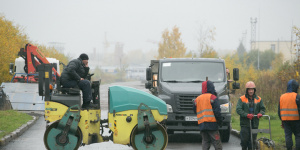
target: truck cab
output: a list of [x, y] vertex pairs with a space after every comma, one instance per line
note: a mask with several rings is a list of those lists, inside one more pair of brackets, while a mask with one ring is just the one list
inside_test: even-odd
[[[154, 95], [165, 101], [167, 105], [168, 117], [166, 124], [168, 133], [172, 134], [176, 131], [199, 131], [199, 126], [197, 121], [197, 117], [193, 110], [193, 102], [202, 92], [202, 82], [208, 80], [213, 81], [221, 107], [221, 112], [223, 119], [223, 125], [220, 129], [221, 138], [223, 142], [228, 142], [230, 136], [231, 124], [231, 109], [229, 84], [226, 73], [225, 61], [223, 59], [209, 58], [167, 58], [169, 59], [152, 60], [149, 68], [146, 69], [146, 78], [148, 82], [144, 85]], [[234, 80], [238, 81], [238, 69], [234, 68]], [[234, 89], [238, 89], [240, 84], [236, 82], [232, 84]]]

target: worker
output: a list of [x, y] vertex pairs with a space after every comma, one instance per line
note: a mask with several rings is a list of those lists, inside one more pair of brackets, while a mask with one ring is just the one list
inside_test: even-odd
[[99, 105], [90, 103], [92, 98], [91, 88], [90, 81], [84, 78], [86, 78], [87, 77], [89, 70], [88, 62], [89, 58], [87, 54], [83, 53], [79, 56], [79, 58], [71, 60], [68, 64], [64, 69], [61, 75], [61, 84], [62, 84], [64, 88], [73, 88], [77, 86], [82, 90], [82, 95], [83, 103], [82, 108], [97, 108], [97, 106]]
[[[256, 95], [256, 87], [253, 81], [248, 81], [245, 86], [246, 90], [246, 94], [240, 97], [237, 104], [236, 108], [236, 112], [240, 115], [240, 124], [241, 128], [240, 135], [242, 150], [252, 149], [252, 144], [256, 149], [256, 140], [257, 134], [252, 134], [252, 139], [253, 143], [251, 143], [250, 126], [250, 121], [252, 129], [258, 129], [259, 123], [259, 118], [261, 118], [265, 113], [265, 107], [263, 103], [263, 101], [260, 97]], [[255, 118], [254, 115], [258, 115]]]
[[297, 92], [299, 85], [296, 81], [292, 79], [288, 82], [287, 86], [287, 90], [285, 94], [281, 95], [279, 104], [278, 109], [278, 115], [282, 122], [282, 126], [284, 129], [285, 135], [286, 147], [288, 150], [292, 150], [293, 142], [292, 138], [292, 134], [296, 135], [295, 136], [296, 148], [296, 150], [300, 150], [300, 121], [299, 117], [300, 101], [300, 97], [297, 93]]
[[226, 69], [226, 74], [227, 80], [229, 83], [234, 81], [230, 79], [230, 71], [227, 67]]
[[230, 78], [230, 74], [229, 76], [230, 72], [228, 68], [226, 68], [226, 76], [229, 81]]
[[202, 149], [205, 150], [209, 150], [212, 143], [214, 147], [217, 150], [221, 150], [222, 148], [222, 143], [220, 138], [219, 127], [220, 126], [222, 126], [222, 121], [220, 105], [217, 96], [213, 82], [212, 82], [208, 80], [202, 83], [202, 95], [198, 96], [194, 101], [194, 106], [193, 104], [194, 112], [197, 113], [198, 123], [200, 128], [202, 139]]

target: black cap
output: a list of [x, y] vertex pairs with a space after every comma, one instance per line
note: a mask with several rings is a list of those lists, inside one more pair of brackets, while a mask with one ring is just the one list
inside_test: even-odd
[[89, 58], [87, 54], [83, 53], [79, 56], [80, 59], [85, 60], [89, 60]]

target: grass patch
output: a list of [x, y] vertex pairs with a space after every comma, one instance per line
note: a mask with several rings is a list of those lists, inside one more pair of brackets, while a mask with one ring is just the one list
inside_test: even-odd
[[21, 126], [25, 123], [32, 119], [32, 116], [29, 115], [24, 113], [21, 113], [17, 111], [12, 110], [9, 110], [5, 111], [0, 111], [0, 139], [6, 135], [12, 132]]

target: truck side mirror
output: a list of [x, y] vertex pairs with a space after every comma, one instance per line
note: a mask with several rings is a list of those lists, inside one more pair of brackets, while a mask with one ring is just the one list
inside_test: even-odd
[[149, 81], [151, 80], [151, 68], [147, 68], [146, 71], [146, 80]]
[[15, 71], [14, 68], [14, 64], [12, 63], [10, 63], [9, 66], [9, 72], [12, 76]]
[[145, 82], [145, 88], [148, 89], [152, 88], [152, 83], [151, 82], [147, 82], [146, 84]]
[[233, 79], [234, 81], [238, 81], [239, 79], [239, 69], [238, 68], [234, 68], [233, 71]]
[[240, 89], [240, 83], [236, 83], [236, 82], [232, 84], [232, 88], [235, 89]]

